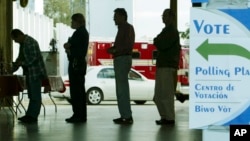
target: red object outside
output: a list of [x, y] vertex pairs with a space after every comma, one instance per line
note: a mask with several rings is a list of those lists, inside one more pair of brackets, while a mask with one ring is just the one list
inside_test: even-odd
[[[133, 60], [132, 65], [133, 68], [141, 73], [149, 79], [155, 79], [155, 75], [156, 67], [155, 65], [156, 61], [157, 50], [155, 46], [151, 43], [145, 42], [137, 42], [134, 44], [132, 56]], [[105, 65], [113, 65], [113, 61], [112, 56], [105, 51], [114, 44], [112, 43], [114, 42], [94, 41], [90, 42], [89, 46], [88, 55], [88, 65], [92, 66]], [[181, 51], [179, 67], [178, 74], [178, 82], [180, 82], [182, 86], [183, 85], [189, 85], [188, 73], [189, 65], [189, 48], [182, 47]]]

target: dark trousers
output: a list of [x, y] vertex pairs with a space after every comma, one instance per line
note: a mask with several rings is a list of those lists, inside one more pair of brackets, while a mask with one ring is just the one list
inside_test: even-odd
[[128, 118], [132, 117], [132, 112], [130, 102], [130, 91], [128, 79], [128, 74], [131, 68], [132, 62], [132, 57], [129, 55], [125, 55], [123, 56], [119, 56], [114, 58], [114, 69], [115, 73], [116, 89], [116, 93], [118, 105], [119, 112], [122, 118]]
[[85, 68], [79, 68], [76, 69], [70, 61], [69, 63], [69, 71], [68, 69], [69, 74], [70, 88], [70, 94], [72, 102], [71, 104], [72, 104], [73, 115], [74, 117], [87, 119], [87, 109], [86, 100], [85, 83], [85, 74], [86, 66], [84, 71], [83, 69]]
[[28, 76], [27, 74], [26, 79], [27, 89], [29, 101], [28, 108], [26, 114], [27, 115], [32, 117], [37, 118], [40, 113], [42, 97], [41, 94], [41, 87], [42, 83], [40, 79], [31, 80], [30, 81]]

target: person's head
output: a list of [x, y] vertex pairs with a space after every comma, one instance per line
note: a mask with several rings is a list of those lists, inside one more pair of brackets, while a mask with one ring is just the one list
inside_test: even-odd
[[85, 19], [83, 15], [84, 14], [78, 13], [74, 14], [73, 14], [71, 18], [71, 28], [76, 29], [80, 27], [81, 26], [85, 26]]
[[119, 25], [123, 23], [127, 22], [127, 13], [125, 9], [123, 8], [116, 8], [114, 11], [114, 21], [116, 25]]
[[22, 43], [24, 40], [25, 34], [19, 29], [13, 29], [11, 32], [11, 38], [17, 43]]
[[163, 13], [162, 18], [163, 23], [167, 26], [174, 22], [175, 17], [175, 13], [170, 9], [165, 9]]

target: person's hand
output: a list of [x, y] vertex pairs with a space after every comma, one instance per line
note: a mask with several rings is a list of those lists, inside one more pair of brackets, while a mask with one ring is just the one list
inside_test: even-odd
[[19, 60], [15, 62], [15, 65], [18, 66], [18, 67], [23, 65], [23, 62]]
[[66, 49], [66, 50], [70, 48], [71, 44], [69, 43], [65, 43], [64, 45], [64, 49]]
[[18, 69], [20, 65], [17, 64], [17, 62], [12, 62], [11, 73], [13, 73], [18, 70]]
[[107, 53], [112, 54], [114, 54], [116, 52], [115, 47], [111, 47], [107, 49]]
[[71, 44], [70, 43], [66, 43], [65, 42], [64, 47], [66, 54], [70, 54], [70, 50]]

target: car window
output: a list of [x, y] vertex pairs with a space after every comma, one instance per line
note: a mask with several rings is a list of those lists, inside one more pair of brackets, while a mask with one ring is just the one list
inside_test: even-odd
[[98, 78], [115, 78], [115, 76], [114, 69], [112, 68], [103, 68], [105, 69], [101, 69], [97, 75]]
[[153, 55], [152, 60], [152, 64], [154, 64], [155, 66], [156, 62], [157, 54], [158, 53], [157, 50], [154, 50], [152, 53], [152, 57]]
[[128, 75], [128, 79], [131, 80], [142, 80], [141, 76], [137, 73], [131, 70], [130, 71]]
[[[115, 76], [115, 73], [113, 68], [103, 68], [105, 69], [101, 69], [97, 75], [98, 78], [113, 78], [114, 80]], [[131, 69], [128, 75], [128, 79], [131, 80], [142, 80], [141, 76], [137, 73], [132, 70]]]

